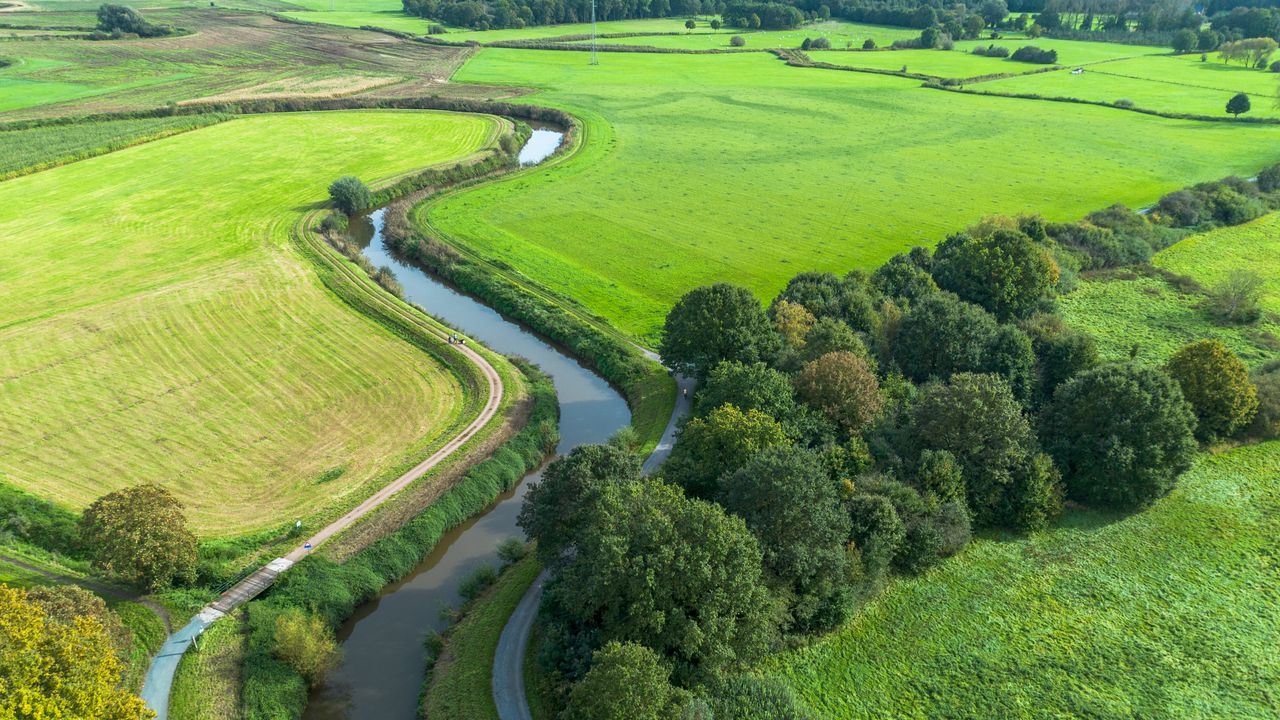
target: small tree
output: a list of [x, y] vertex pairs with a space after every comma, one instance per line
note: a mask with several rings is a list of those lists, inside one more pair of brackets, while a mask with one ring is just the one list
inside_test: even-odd
[[722, 22], [718, 19], [712, 19], [710, 22], [710, 26], [714, 31], [718, 31], [722, 26]]
[[1248, 370], [1244, 363], [1219, 340], [1203, 340], [1187, 345], [1172, 356], [1166, 366], [1167, 372], [1178, 382], [1186, 399], [1190, 402], [1198, 420], [1196, 434], [1202, 441], [1230, 436], [1247, 426], [1252, 420], [1258, 408], [1257, 390], [1249, 379]]
[[168, 588], [174, 580], [194, 582], [197, 548], [195, 536], [187, 529], [181, 504], [164, 488], [150, 483], [113, 492], [97, 500], [86, 510], [81, 519], [81, 539], [93, 558], [93, 565], [108, 574], [141, 589], [154, 592]]
[[683, 429], [668, 461], [662, 468], [666, 478], [684, 487], [690, 495], [703, 498], [714, 497], [718, 490], [718, 481], [723, 475], [736, 471], [756, 453], [770, 447], [788, 444], [789, 440], [782, 426], [773, 418], [756, 410], [743, 412], [733, 405], [725, 405], [702, 417], [691, 419]]
[[740, 35], [735, 35], [730, 38], [730, 45], [734, 47], [742, 47], [746, 45], [746, 41], [744, 37]]
[[1247, 94], [1243, 93], [1236, 93], [1228, 102], [1226, 106], [1226, 112], [1236, 117], [1243, 113], [1248, 112], [1251, 108], [1251, 103]]
[[351, 215], [368, 208], [372, 206], [373, 202], [372, 196], [367, 186], [358, 178], [354, 176], [344, 176], [334, 181], [328, 189], [331, 200], [344, 213]]
[[689, 19], [684, 22], [685, 29], [692, 30], [696, 28], [696, 23], [694, 19]]
[[862, 45], [862, 49], [867, 50], [872, 50], [876, 48], [876, 44], [875, 40], [871, 38], [867, 38]]
[[1199, 38], [1197, 33], [1191, 29], [1184, 28], [1173, 35], [1172, 47], [1175, 53], [1187, 53], [1198, 49], [1199, 43]]
[[1262, 293], [1263, 279], [1257, 272], [1241, 269], [1232, 269], [1226, 278], [1214, 286], [1208, 293], [1207, 306], [1211, 314], [1220, 321], [1235, 324], [1246, 324], [1254, 322], [1261, 316], [1260, 302]]
[[663, 665], [662, 660], [653, 650], [637, 643], [612, 641], [594, 653], [591, 668], [570, 693], [564, 715], [567, 720], [663, 720], [676, 717], [687, 695], [669, 683], [670, 671]]
[[289, 609], [276, 617], [273, 653], [287, 663], [314, 687], [319, 685], [330, 670], [336, 666], [340, 656], [340, 652], [332, 632], [321, 619], [298, 609]]

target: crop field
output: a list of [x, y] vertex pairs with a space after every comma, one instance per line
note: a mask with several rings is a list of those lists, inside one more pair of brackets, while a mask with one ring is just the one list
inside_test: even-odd
[[0, 111], [14, 111], [8, 117], [87, 113], [141, 106], [149, 107], [204, 98], [228, 99], [288, 95], [332, 96], [350, 94], [395, 83], [444, 80], [464, 58], [461, 50], [403, 42], [382, 34], [348, 29], [282, 23], [264, 15], [205, 10], [159, 13], [158, 20], [195, 29], [195, 35], [159, 39], [88, 42], [84, 41], [42, 40], [14, 43], [8, 53], [20, 53], [20, 64], [0, 70]]
[[1254, 327], [1224, 326], [1213, 322], [1202, 307], [1203, 296], [1180, 292], [1160, 278], [1123, 276], [1082, 282], [1076, 291], [1058, 300], [1064, 316], [1070, 323], [1096, 335], [1105, 360], [1127, 359], [1133, 346], [1137, 345], [1137, 360], [1161, 364], [1179, 348], [1201, 338], [1217, 338], [1229, 346], [1250, 365], [1257, 365], [1280, 355], [1280, 324], [1275, 321], [1275, 313], [1280, 312], [1280, 274], [1273, 259], [1280, 248], [1280, 213], [1274, 213], [1246, 225], [1224, 228], [1191, 236], [1156, 254], [1152, 264], [1191, 278], [1210, 289], [1233, 269], [1246, 268], [1262, 274], [1264, 283], [1261, 305], [1269, 313]]
[[371, 182], [470, 154], [493, 140], [498, 123], [490, 118], [442, 113], [368, 111], [247, 117], [0, 183], [0, 376], [0, 477], [5, 482], [76, 509], [111, 490], [146, 480], [166, 485], [184, 502], [193, 529], [202, 536], [233, 534], [278, 525], [363, 495], [380, 473], [415, 456], [451, 426], [462, 409], [463, 387], [446, 369], [329, 294], [291, 245], [287, 234], [304, 211], [323, 198], [329, 181], [351, 173]]
[[0, 180], [31, 169], [84, 158], [143, 141], [200, 127], [219, 121], [223, 117], [216, 115], [193, 115], [172, 117], [133, 119], [49, 126], [18, 130], [0, 130]]
[[741, 35], [745, 40], [747, 49], [762, 49], [779, 47], [798, 48], [806, 38], [826, 37], [834, 48], [860, 47], [867, 38], [873, 39], [878, 45], [887, 46], [895, 40], [919, 37], [919, 30], [852, 23], [834, 20], [804, 25], [794, 30], [774, 31], [745, 31], [734, 28], [724, 28], [714, 32], [704, 21], [692, 32], [684, 30], [682, 20], [679, 29], [680, 35], [605, 39], [599, 42], [611, 44], [642, 45], [662, 48], [701, 49], [730, 48], [729, 39], [735, 35]]
[[1251, 95], [1252, 108], [1245, 117], [1280, 117], [1280, 110], [1276, 106], [1280, 92], [1280, 79], [1276, 74], [1213, 61], [1200, 63], [1198, 55], [1131, 58], [1089, 67], [1080, 75], [1058, 72], [994, 81], [981, 87], [985, 90], [1078, 98], [1103, 102], [1113, 102], [1123, 99], [1133, 102], [1136, 106], [1168, 112], [1224, 116], [1226, 103], [1237, 91]]
[[1059, 528], [1029, 536], [983, 539], [921, 577], [896, 581], [848, 626], [810, 647], [779, 657], [764, 671], [784, 678], [824, 718], [1032, 717], [1149, 718], [1273, 718], [1280, 714], [1280, 654], [1280, 626], [1274, 621], [1280, 582], [1275, 566], [1275, 537], [1280, 531], [1280, 441], [1201, 458], [1172, 494], [1149, 510], [1122, 518], [1074, 511]]
[[958, 51], [926, 50], [877, 51], [873, 52], [843, 52], [834, 51], [809, 51], [808, 54], [813, 60], [837, 65], [888, 70], [899, 70], [905, 67], [910, 72], [953, 78], [961, 78], [1000, 73], [1022, 73], [1034, 71], [1040, 67], [1001, 59], [980, 56]]
[[[456, 81], [528, 86], [542, 89], [529, 100], [563, 107], [585, 119], [588, 141], [567, 160], [440, 200], [424, 210], [435, 229], [486, 256], [508, 263], [551, 290], [576, 299], [624, 331], [651, 341], [670, 306], [686, 289], [728, 277], [768, 298], [799, 270], [870, 268], [915, 244], [930, 245], [985, 214], [1035, 212], [1066, 221], [1119, 201], [1139, 207], [1180, 186], [1234, 172], [1249, 174], [1280, 158], [1280, 128], [1174, 121], [1098, 107], [971, 96], [922, 88], [917, 81], [884, 76], [790, 67], [763, 52], [714, 56], [608, 54], [593, 68], [580, 53], [483, 49], [454, 76]], [[767, 213], [759, 205], [765, 195], [773, 199]], [[715, 188], [715, 202], [707, 202], [705, 188]]]

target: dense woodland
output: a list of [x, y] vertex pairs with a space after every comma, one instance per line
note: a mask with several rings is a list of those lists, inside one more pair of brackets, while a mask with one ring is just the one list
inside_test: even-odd
[[[670, 310], [661, 351], [671, 368], [699, 379], [693, 410], [658, 477], [645, 477], [624, 436], [610, 444], [580, 447], [551, 465], [529, 493], [519, 519], [552, 576], [546, 588], [539, 662], [557, 683], [567, 719], [612, 719], [621, 706], [637, 717], [807, 718], [783, 687], [740, 670], [778, 649], [802, 643], [843, 623], [894, 574], [917, 574], [962, 549], [975, 531], [1028, 532], [1052, 526], [1067, 502], [1119, 513], [1139, 511], [1170, 492], [1204, 443], [1247, 436], [1275, 437], [1280, 409], [1280, 372], [1250, 375], [1244, 363], [1219, 341], [1191, 342], [1159, 368], [1130, 362], [1103, 364], [1092, 335], [1069, 327], [1055, 311], [1055, 297], [1072, 291], [1082, 270], [1143, 266], [1152, 253], [1194, 230], [1247, 222], [1280, 204], [1280, 165], [1251, 183], [1234, 177], [1170, 193], [1147, 215], [1116, 205], [1073, 223], [1049, 223], [1036, 216], [992, 217], [947, 238], [933, 252], [919, 246], [869, 273], [800, 273], [765, 309], [748, 290], [726, 283], [692, 289]], [[1257, 320], [1257, 285], [1238, 275], [1212, 291], [1205, 311], [1225, 325]]]

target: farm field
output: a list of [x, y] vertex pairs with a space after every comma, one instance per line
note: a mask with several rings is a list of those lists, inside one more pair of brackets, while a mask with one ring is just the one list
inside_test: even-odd
[[1007, 48], [1012, 52], [1021, 47], [1032, 45], [1048, 50], [1057, 50], [1060, 65], [1085, 65], [1127, 58], [1153, 55], [1168, 54], [1170, 50], [1164, 47], [1147, 46], [1116, 43], [1065, 40], [1045, 38], [1034, 39], [1005, 37], [997, 40], [982, 39], [958, 41], [954, 44], [956, 51], [971, 52], [973, 48], [994, 45]]
[[284, 95], [341, 96], [399, 83], [440, 82], [463, 60], [461, 50], [403, 42], [382, 34], [347, 29], [282, 23], [262, 14], [213, 10], [157, 13], [154, 20], [192, 28], [196, 34], [171, 38], [93, 42], [52, 40], [15, 42], [21, 64], [0, 70], [0, 112], [8, 110], [4, 119], [59, 114], [81, 114], [204, 99], [230, 99], [276, 97]]
[[[579, 53], [483, 49], [454, 76], [458, 82], [529, 86], [542, 89], [529, 100], [563, 107], [585, 119], [586, 145], [564, 162], [445, 198], [420, 211], [438, 231], [486, 256], [509, 264], [637, 337], [651, 341], [670, 306], [686, 289], [728, 277], [767, 298], [799, 270], [869, 268], [916, 244], [932, 245], [960, 227], [990, 213], [1040, 212], [1052, 219], [1069, 220], [1118, 201], [1139, 207], [1180, 186], [1234, 172], [1249, 174], [1280, 158], [1280, 128], [1173, 121], [1104, 108], [977, 97], [922, 88], [917, 80], [791, 67], [763, 53], [704, 56], [609, 54], [593, 69]], [[774, 199], [767, 213], [758, 204], [764, 193]], [[707, 187], [715, 187], [717, 202], [705, 201]]]
[[118, 120], [90, 123], [48, 126], [16, 130], [0, 130], [0, 178], [38, 167], [79, 159], [143, 141], [200, 127], [219, 121], [222, 116], [202, 115]]
[[1153, 265], [1192, 278], [1207, 288], [1223, 280], [1232, 269], [1245, 268], [1263, 275], [1264, 283], [1261, 305], [1269, 313], [1254, 327], [1225, 326], [1213, 323], [1201, 307], [1202, 295], [1180, 292], [1160, 278], [1123, 276], [1082, 282], [1076, 291], [1058, 300], [1064, 316], [1071, 324], [1095, 334], [1105, 360], [1125, 360], [1136, 343], [1140, 362], [1162, 363], [1181, 346], [1203, 337], [1220, 339], [1252, 366], [1276, 358], [1280, 326], [1274, 315], [1280, 311], [1280, 275], [1273, 260], [1280, 244], [1280, 213], [1273, 213], [1245, 225], [1229, 227], [1193, 235], [1156, 254]]
[[1244, 117], [1278, 117], [1280, 112], [1275, 106], [1280, 81], [1275, 74], [1217, 62], [1201, 63], [1196, 56], [1132, 58], [1090, 67], [1081, 75], [1058, 72], [994, 81], [981, 86], [981, 90], [1017, 93], [1034, 93], [1046, 96], [1071, 97], [1108, 103], [1123, 99], [1131, 101], [1137, 106], [1166, 112], [1224, 116], [1226, 103], [1237, 91], [1251, 95], [1253, 109]]
[[848, 46], [860, 47], [867, 38], [875, 40], [878, 45], [887, 46], [895, 40], [919, 37], [919, 31], [909, 29], [852, 23], [836, 20], [808, 24], [794, 30], [776, 31], [746, 31], [735, 28], [724, 28], [715, 32], [702, 20], [692, 33], [679, 25], [680, 35], [604, 39], [599, 42], [609, 44], [642, 45], [662, 48], [697, 49], [721, 49], [731, 47], [728, 40], [736, 34], [744, 37], [748, 49], [762, 49], [778, 47], [798, 48], [806, 38], [826, 37], [837, 48]]
[[0, 477], [4, 482], [78, 509], [108, 491], [145, 480], [166, 485], [184, 502], [192, 528], [201, 536], [236, 534], [282, 524], [366, 494], [371, 480], [417, 454], [450, 428], [462, 410], [464, 389], [448, 370], [330, 295], [289, 242], [289, 231], [304, 211], [323, 198], [329, 181], [353, 173], [371, 182], [468, 155], [493, 141], [498, 124], [490, 118], [442, 113], [370, 111], [251, 116], [0, 183], [0, 289], [0, 374], [8, 378], [0, 395]]
[[859, 52], [832, 51], [811, 51], [807, 53], [813, 60], [837, 65], [897, 71], [904, 67], [910, 72], [953, 78], [961, 78], [1000, 73], [1018, 73], [1033, 72], [1041, 67], [955, 51], [933, 50], [914, 50]]

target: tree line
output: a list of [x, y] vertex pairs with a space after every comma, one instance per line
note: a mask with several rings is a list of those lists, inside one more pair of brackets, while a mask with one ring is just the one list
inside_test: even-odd
[[1218, 340], [1190, 343], [1161, 366], [1101, 362], [1094, 337], [1070, 326], [1056, 313], [1055, 297], [1072, 289], [1079, 268], [1141, 263], [1185, 222], [1221, 223], [1215, 214], [1174, 217], [1174, 206], [1245, 191], [1226, 181], [1181, 191], [1150, 218], [1116, 205], [1076, 223], [1050, 223], [1034, 216], [992, 217], [947, 238], [932, 251], [918, 246], [869, 273], [800, 273], [764, 308], [748, 289], [724, 283], [692, 289], [677, 302], [666, 319], [660, 353], [672, 370], [698, 378], [698, 390], [672, 453], [655, 477], [646, 477], [622, 443], [581, 447], [551, 465], [528, 495], [519, 519], [552, 576], [545, 591], [539, 661], [556, 683], [565, 718], [584, 720], [629, 717], [808, 717], [783, 687], [742, 671], [769, 653], [830, 630], [845, 621], [894, 574], [917, 574], [963, 548], [975, 530], [1036, 531], [1053, 525], [1067, 501], [1107, 511], [1135, 512], [1168, 495], [1203, 443], [1249, 435], [1275, 437], [1280, 409], [1280, 372], [1251, 377], [1245, 364]]

